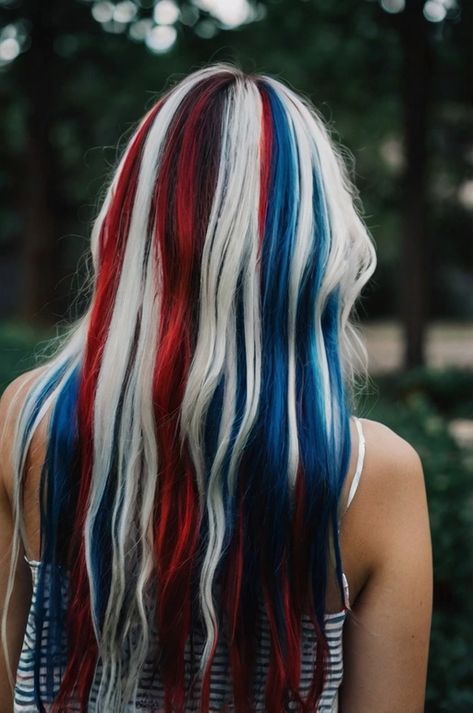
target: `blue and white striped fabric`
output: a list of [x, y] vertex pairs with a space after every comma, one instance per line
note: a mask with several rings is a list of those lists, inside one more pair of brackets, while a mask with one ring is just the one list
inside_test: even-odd
[[[33, 669], [35, 637], [34, 606], [38, 573], [42, 563], [34, 560], [27, 560], [31, 569], [33, 581], [33, 595], [17, 672], [16, 685], [14, 695], [14, 713], [37, 713], [38, 709], [35, 703]], [[330, 654], [329, 672], [320, 704], [318, 708], [318, 713], [333, 713], [338, 710], [338, 691], [343, 675], [342, 637], [346, 611], [342, 611], [326, 615], [326, 629]], [[150, 659], [139, 682], [136, 710], [153, 713], [163, 710], [163, 690], [158, 677], [153, 674], [153, 660], [156, 661], [156, 651], [150, 653]], [[216, 653], [212, 670], [211, 695], [210, 703], [212, 711], [221, 711], [226, 703], [226, 712], [233, 709], [227, 704], [231, 698], [231, 681], [228, 668], [228, 658], [221, 647]], [[307, 617], [303, 622], [301, 671], [300, 692], [307, 691], [315, 664], [315, 636], [311, 622]], [[257, 680], [255, 684], [255, 710], [264, 712], [264, 677], [270, 654], [270, 636], [267, 621], [260, 629], [260, 646], [257, 659]], [[199, 690], [196, 686], [194, 703], [189, 703], [188, 711], [198, 711]], [[196, 650], [205, 643], [197, 636], [193, 643]], [[94, 712], [94, 686], [90, 696], [90, 710]], [[45, 674], [39, 677], [41, 690], [45, 689]], [[59, 661], [55, 677], [56, 681], [60, 681], [60, 673]], [[63, 577], [63, 583], [67, 589], [67, 577]], [[48, 701], [45, 693], [43, 700]], [[44, 708], [48, 712], [48, 704]], [[134, 709], [130, 706], [130, 713]]]

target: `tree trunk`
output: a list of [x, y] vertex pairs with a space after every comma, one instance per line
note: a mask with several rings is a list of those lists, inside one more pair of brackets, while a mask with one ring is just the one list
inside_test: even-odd
[[403, 110], [405, 161], [405, 170], [403, 180], [404, 205], [403, 230], [401, 245], [401, 272], [400, 276], [401, 314], [405, 340], [404, 367], [409, 368], [425, 364], [425, 336], [427, 323], [429, 283], [428, 276], [427, 177], [428, 156], [427, 149], [428, 125], [433, 54], [430, 41], [428, 24], [423, 15], [424, 0], [410, 0], [406, 5], [400, 24], [404, 59], [403, 74]]
[[22, 58], [23, 80], [27, 99], [24, 192], [24, 208], [25, 224], [21, 260], [21, 271], [24, 282], [21, 291], [20, 315], [28, 321], [51, 323], [57, 319], [58, 304], [55, 289], [59, 280], [58, 229], [56, 217], [60, 211], [61, 199], [58, 187], [59, 180], [52, 142], [54, 123], [55, 92], [59, 90], [55, 82], [55, 66], [54, 37], [51, 28], [51, 21], [54, 1], [50, 0], [33, 0], [30, 4], [29, 19], [31, 23], [31, 47]]

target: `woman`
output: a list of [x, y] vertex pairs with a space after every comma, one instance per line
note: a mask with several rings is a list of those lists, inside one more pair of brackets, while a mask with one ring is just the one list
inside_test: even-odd
[[354, 205], [354, 194], [342, 161], [313, 107], [277, 80], [246, 75], [232, 66], [218, 65], [195, 72], [167, 92], [146, 114], [126, 147], [93, 228], [91, 243], [93, 273], [90, 306], [48, 363], [16, 379], [2, 395], [1, 518], [1, 594], [4, 614], [0, 713], [30, 711], [306, 711], [417, 713], [423, 709], [431, 607], [431, 552], [422, 467], [414, 448], [383, 425], [353, 416], [353, 384], [364, 351], [350, 320], [355, 300], [375, 268], [374, 248]]

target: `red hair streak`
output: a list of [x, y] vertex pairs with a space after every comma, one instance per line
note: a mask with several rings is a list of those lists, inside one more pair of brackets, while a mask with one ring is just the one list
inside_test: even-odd
[[185, 688], [184, 650], [191, 631], [192, 581], [201, 517], [195, 474], [187, 452], [181, 457], [179, 434], [179, 415], [197, 331], [197, 310], [199, 291], [200, 258], [209, 218], [217, 178], [223, 95], [222, 90], [234, 79], [229, 75], [221, 75], [202, 82], [185, 97], [170, 127], [156, 186], [156, 255], [162, 267], [163, 293], [166, 297], [161, 306], [159, 345], [156, 357], [153, 388], [157, 429], [158, 450], [161, 455], [159, 467], [158, 492], [155, 513], [155, 551], [159, 586], [157, 618], [162, 658], [161, 672], [165, 693], [165, 712], [178, 713], [185, 708]]
[[85, 558], [84, 531], [92, 474], [93, 452], [93, 416], [96, 387], [122, 266], [139, 172], [142, 150], [150, 128], [160, 107], [160, 102], [149, 113], [135, 135], [128, 149], [117, 185], [101, 230], [99, 248], [99, 261], [93, 307], [91, 315], [81, 376], [78, 403], [78, 412], [80, 455], [80, 483], [73, 531], [75, 535], [71, 544], [71, 598], [67, 615], [67, 625], [70, 653], [59, 691], [51, 709], [52, 713], [68, 709], [72, 690], [81, 703], [81, 713], [86, 713], [86, 702], [91, 685], [97, 658], [97, 644], [92, 621], [90, 591]]
[[259, 234], [260, 238], [259, 245], [260, 251], [265, 229], [266, 218], [268, 207], [268, 198], [271, 166], [273, 133], [270, 107], [268, 98], [265, 92], [260, 91], [262, 106], [262, 123], [260, 147], [261, 164], [260, 181], [259, 225]]

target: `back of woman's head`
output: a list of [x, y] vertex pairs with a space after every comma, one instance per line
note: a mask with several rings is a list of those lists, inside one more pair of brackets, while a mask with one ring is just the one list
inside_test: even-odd
[[[92, 231], [93, 282], [90, 306], [31, 388], [20, 415], [15, 448], [17, 531], [21, 532], [21, 504], [26, 452], [38, 422], [51, 406], [47, 455], [41, 478], [41, 567], [35, 607], [37, 638], [47, 648], [47, 668], [65, 667], [55, 710], [67, 710], [73, 700], [85, 701], [94, 683], [98, 711], [122, 711], [135, 690], [158, 634], [157, 667], [166, 694], [163, 710], [184, 711], [190, 676], [200, 672], [200, 709], [207, 712], [212, 698], [212, 662], [218, 645], [227, 647], [235, 710], [249, 711], [260, 617], [267, 617], [272, 653], [265, 683], [266, 710], [281, 711], [290, 699], [311, 711], [321, 691], [326, 654], [324, 611], [329, 554], [333, 550], [335, 570], [341, 587], [337, 509], [350, 455], [349, 415], [360, 344], [350, 320], [353, 304], [375, 266], [373, 247], [354, 204], [354, 194], [343, 163], [322, 122], [310, 104], [280, 82], [264, 76], [249, 76], [232, 67], [220, 64], [193, 73], [168, 91], [145, 115], [123, 153]], [[317, 662], [312, 688], [305, 704], [299, 699], [301, 616], [309, 616], [317, 634]], [[36, 644], [37, 698], [47, 700], [57, 693], [59, 681], [51, 674], [43, 686], [44, 651]], [[70, 598], [60, 578], [70, 570]]]

